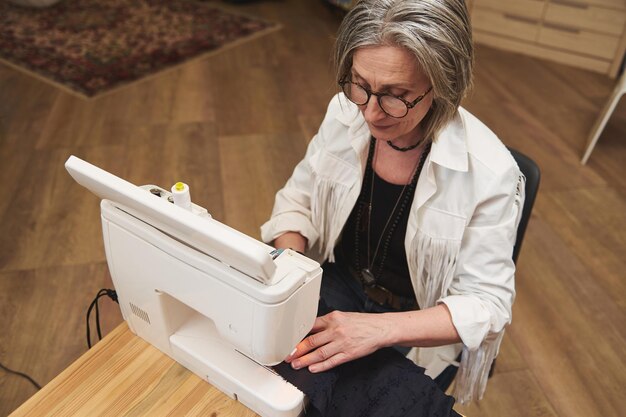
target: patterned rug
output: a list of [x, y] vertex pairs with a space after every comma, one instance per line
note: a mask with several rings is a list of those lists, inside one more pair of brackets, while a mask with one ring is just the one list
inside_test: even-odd
[[54, 6], [43, 9], [22, 8], [0, 0], [0, 60], [19, 69], [25, 69], [47, 80], [51, 80], [85, 96], [90, 97], [223, 47], [277, 29], [277, 25], [257, 19], [227, 12], [198, 1], [188, 0], [64, 0]]

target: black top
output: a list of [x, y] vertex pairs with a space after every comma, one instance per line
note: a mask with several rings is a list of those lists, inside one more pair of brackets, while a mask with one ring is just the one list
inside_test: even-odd
[[[410, 279], [404, 244], [409, 212], [411, 210], [404, 210], [398, 219], [398, 223], [390, 238], [389, 245], [382, 269], [381, 264], [384, 241], [387, 236], [382, 236], [382, 240], [377, 254], [371, 269], [376, 278], [377, 284], [386, 288], [397, 295], [413, 298], [414, 292]], [[360, 246], [359, 253], [360, 262], [357, 263], [363, 268], [367, 266], [367, 210], [370, 190], [369, 186], [362, 186], [361, 195], [351, 213], [342, 233], [342, 237], [335, 254], [337, 262], [345, 263], [354, 271], [357, 264], [355, 257], [355, 231], [358, 214], [357, 210], [363, 210], [360, 217], [361, 223], [359, 242]], [[389, 183], [374, 173], [374, 187], [370, 231], [370, 262], [373, 257], [384, 227], [404, 186]]]
[[[377, 284], [386, 288], [395, 294], [414, 299], [414, 292], [410, 279], [404, 243], [409, 214], [419, 173], [431, 146], [425, 148], [416, 173], [407, 185], [392, 184], [379, 177], [372, 168], [372, 163], [376, 139], [372, 137], [364, 180], [359, 197], [344, 227], [340, 241], [335, 250], [336, 262], [346, 265], [359, 278], [359, 271], [366, 267], [373, 273]], [[372, 196], [371, 216], [368, 215], [370, 195]], [[367, 246], [368, 241], [368, 216], [369, 217], [369, 262]], [[374, 186], [372, 191], [371, 184], [374, 180]]]

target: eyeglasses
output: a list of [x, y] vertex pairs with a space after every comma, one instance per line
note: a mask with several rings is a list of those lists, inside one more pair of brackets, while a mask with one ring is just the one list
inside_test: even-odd
[[394, 118], [402, 118], [406, 116], [409, 110], [416, 106], [432, 90], [432, 86], [423, 94], [419, 96], [414, 100], [410, 102], [402, 98], [386, 93], [376, 93], [365, 87], [349, 80], [341, 80], [339, 84], [347, 98], [355, 104], [360, 105], [366, 105], [369, 101], [372, 95], [377, 97], [378, 104], [385, 114]]

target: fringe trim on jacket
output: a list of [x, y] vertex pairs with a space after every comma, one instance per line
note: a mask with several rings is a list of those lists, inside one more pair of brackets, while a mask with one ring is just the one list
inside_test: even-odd
[[489, 335], [482, 343], [478, 349], [471, 351], [463, 346], [462, 358], [458, 373], [455, 380], [454, 396], [459, 403], [465, 404], [477, 399], [481, 400], [486, 388], [488, 377], [493, 361], [498, 353], [500, 345], [504, 335], [504, 330], [497, 333]]
[[334, 253], [334, 247], [335, 241], [342, 229], [339, 213], [341, 212], [342, 204], [348, 194], [349, 187], [320, 177], [316, 177], [311, 200], [313, 202], [311, 214], [312, 216], [312, 222], [319, 231], [319, 238], [318, 242], [321, 255], [323, 259], [327, 259], [331, 262], [335, 262]]
[[454, 240], [435, 239], [418, 230], [417, 234], [411, 243], [410, 251], [407, 255], [408, 266], [416, 278], [416, 293], [419, 306], [423, 309], [435, 306], [437, 301], [447, 293], [453, 279], [456, 266], [456, 262], [462, 242]]
[[[416, 279], [416, 290], [418, 305], [423, 309], [435, 306], [438, 300], [447, 294], [453, 279], [456, 266], [456, 261], [460, 250], [461, 242], [455, 240], [435, 239], [418, 230], [417, 235], [412, 242], [410, 252], [407, 256], [410, 269], [414, 272]], [[493, 361], [497, 355], [504, 331], [492, 334], [482, 343], [478, 349], [471, 351], [463, 346], [462, 358], [455, 381], [454, 397], [462, 404], [468, 403], [475, 399], [482, 399], [486, 387], [488, 375]]]

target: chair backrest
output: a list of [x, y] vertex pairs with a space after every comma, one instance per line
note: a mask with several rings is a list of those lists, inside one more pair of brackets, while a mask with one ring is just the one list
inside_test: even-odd
[[508, 148], [518, 165], [521, 171], [526, 178], [525, 189], [525, 199], [522, 211], [522, 216], [518, 227], [516, 240], [513, 252], [513, 260], [516, 264], [518, 258], [524, 236], [538, 190], [540, 181], [540, 172], [539, 168], [535, 162], [527, 156], [512, 148]]

